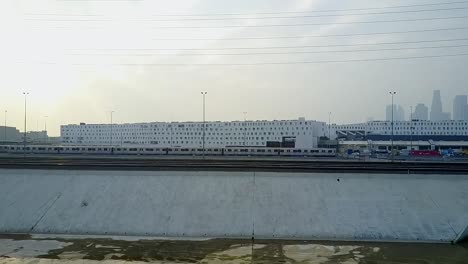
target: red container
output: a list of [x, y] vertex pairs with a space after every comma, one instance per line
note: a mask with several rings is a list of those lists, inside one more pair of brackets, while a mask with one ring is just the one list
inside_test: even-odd
[[440, 153], [438, 151], [430, 150], [412, 150], [410, 153], [411, 156], [432, 156], [430, 157], [440, 156]]

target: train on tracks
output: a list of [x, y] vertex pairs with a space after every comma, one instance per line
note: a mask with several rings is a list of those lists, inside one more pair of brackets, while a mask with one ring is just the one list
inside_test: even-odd
[[31, 154], [69, 154], [100, 155], [177, 155], [200, 156], [204, 155], [215, 156], [287, 156], [310, 157], [336, 157], [336, 149], [328, 148], [308, 148], [304, 149], [255, 147], [236, 147], [214, 148], [183, 148], [165, 147], [167, 148], [145, 146], [125, 147], [119, 146], [115, 147], [107, 146], [71, 146], [29, 145], [25, 146], [21, 145], [4, 145], [0, 147], [0, 152], [4, 153]]

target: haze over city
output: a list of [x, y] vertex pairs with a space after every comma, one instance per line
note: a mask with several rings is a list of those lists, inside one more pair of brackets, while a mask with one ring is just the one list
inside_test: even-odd
[[17, 264], [79, 263], [83, 264], [198, 263], [322, 263], [467, 264], [468, 251], [468, 0], [170, 0], [1, 0], [0, 11], [0, 263]]
[[[452, 112], [453, 97], [468, 93], [468, 78], [466, 74], [467, 56], [460, 56], [382, 61], [371, 61], [381, 58], [432, 56], [468, 53], [466, 36], [466, 18], [453, 18], [467, 15], [463, 5], [413, 7], [414, 13], [399, 13], [352, 15], [358, 13], [386, 13], [393, 9], [351, 11], [362, 8], [428, 4], [424, 1], [316, 1], [237, 1], [231, 2], [205, 1], [1, 1], [0, 6], [0, 32], [3, 36], [0, 47], [2, 77], [0, 83], [2, 94], [0, 109], [8, 111], [8, 125], [23, 129], [24, 103], [23, 91], [31, 92], [28, 98], [28, 130], [42, 129], [47, 115], [49, 136], [59, 136], [60, 125], [74, 123], [109, 123], [109, 112], [114, 110], [114, 122], [197, 121], [202, 120], [202, 98], [199, 91], [207, 91], [206, 120], [244, 120], [243, 112], [247, 112], [247, 119], [295, 119], [299, 117], [326, 121], [331, 111], [333, 123], [363, 122], [369, 117], [380, 120], [385, 118], [385, 108], [391, 101], [388, 91], [396, 91], [395, 103], [403, 106], [408, 114], [410, 107], [420, 103], [431, 104], [433, 90], [441, 90], [443, 111]], [[419, 48], [433, 46], [440, 48], [374, 51], [369, 52], [296, 53], [371, 49]], [[360, 62], [277, 64], [287, 62], [369, 60]], [[418, 21], [367, 23], [373, 21], [427, 19]], [[412, 42], [404, 44], [387, 44], [352, 46], [347, 45], [381, 43]], [[358, 34], [415, 31], [411, 33], [359, 35]], [[224, 19], [227, 17], [247, 18], [258, 17], [276, 17], [265, 19]], [[305, 23], [321, 25], [283, 26], [267, 26]], [[287, 46], [321, 46], [304, 48], [277, 48]], [[344, 10], [348, 11], [321, 13], [316, 10]], [[433, 43], [418, 43], [418, 41], [451, 40]], [[314, 36], [299, 38], [275, 38], [284, 36]], [[259, 53], [284, 53], [245, 55], [245, 53]], [[220, 55], [244, 52], [244, 55]], [[274, 63], [258, 65], [237, 65], [259, 63]], [[428, 9], [444, 9], [430, 12], [422, 11]], [[298, 18], [276, 18], [294, 15]], [[281, 12], [277, 14], [258, 14], [269, 12]], [[329, 37], [344, 34], [353, 36]], [[240, 14], [221, 16], [212, 14]], [[316, 17], [299, 17], [309, 14]], [[453, 29], [437, 31], [424, 30]]]

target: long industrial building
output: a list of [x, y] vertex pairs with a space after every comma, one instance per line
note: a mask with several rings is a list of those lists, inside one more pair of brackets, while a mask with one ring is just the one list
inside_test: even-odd
[[63, 144], [104, 145], [152, 145], [162, 147], [203, 147], [203, 137], [206, 148], [220, 148], [230, 146], [275, 147], [302, 148], [316, 148], [320, 137], [328, 137], [328, 127], [326, 123], [313, 120], [307, 120], [300, 118], [296, 120], [253, 121], [205, 122], [205, 130], [202, 122], [163, 122], [120, 124], [88, 124], [82, 123], [78, 125], [74, 124], [61, 126], [61, 136]]
[[439, 141], [468, 141], [468, 121], [460, 121], [454, 120], [438, 121], [415, 120], [411, 121], [395, 121], [393, 124], [393, 135], [392, 132], [392, 121], [372, 121], [365, 123], [342, 125], [332, 125], [332, 130], [336, 130], [337, 137], [352, 140], [392, 140], [390, 139], [408, 141], [412, 140], [416, 141], [421, 140], [426, 141], [430, 140]]

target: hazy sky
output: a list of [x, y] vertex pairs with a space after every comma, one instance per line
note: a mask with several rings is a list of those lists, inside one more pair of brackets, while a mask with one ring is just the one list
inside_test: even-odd
[[[336, 123], [363, 122], [369, 117], [384, 118], [386, 104], [390, 104], [389, 90], [397, 91], [395, 102], [403, 105], [408, 114], [410, 106], [421, 102], [430, 105], [433, 89], [441, 89], [444, 111], [451, 111], [453, 98], [456, 94], [468, 94], [468, 55], [419, 59], [357, 62], [278, 64], [274, 63], [363, 60], [386, 58], [468, 54], [468, 27], [468, 6], [468, 2], [446, 5], [426, 5], [446, 1], [424, 0], [267, 0], [239, 0], [235, 1], [203, 0], [172, 1], [152, 0], [96, 0], [92, 1], [62, 0], [2, 0], [0, 4], [0, 69], [1, 113], [8, 109], [8, 124], [23, 130], [24, 102], [23, 91], [28, 91], [28, 130], [44, 127], [44, 116], [48, 116], [49, 135], [59, 135], [59, 124], [110, 122], [109, 110], [114, 110], [114, 122], [197, 121], [202, 119], [202, 99], [200, 91], [207, 91], [207, 120], [241, 120], [245, 111], [249, 119], [294, 119], [298, 117], [328, 121], [328, 112], [332, 112], [332, 121]], [[349, 45], [384, 43], [390, 42], [414, 42], [405, 44]], [[410, 7], [370, 9], [376, 7], [402, 6], [419, 5]], [[419, 31], [408, 33], [376, 34], [396, 31]], [[346, 11], [316, 12], [336, 9], [355, 9]], [[388, 49], [377, 51], [355, 52], [359, 50]], [[376, 21], [412, 20], [397, 22], [377, 22]], [[297, 26], [261, 26], [259, 25], [293, 25]], [[450, 19], [419, 20], [444, 17]], [[263, 38], [300, 36], [296, 38]], [[426, 31], [435, 29], [452, 29], [437, 31]], [[231, 65], [273, 63], [257, 65]], [[244, 55], [219, 55], [235, 53]]]

